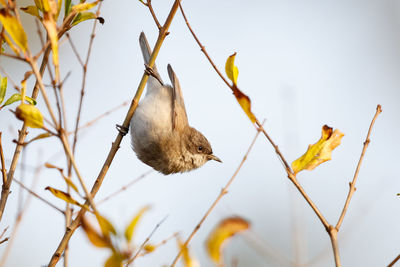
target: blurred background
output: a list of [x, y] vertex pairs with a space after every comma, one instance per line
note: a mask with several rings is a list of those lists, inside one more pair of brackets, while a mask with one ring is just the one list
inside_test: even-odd
[[[386, 266], [400, 253], [400, 199], [396, 194], [400, 192], [398, 133], [400, 129], [400, 2], [395, 0], [339, 1], [219, 1], [205, 0], [181, 2], [191, 25], [218, 67], [223, 71], [227, 57], [237, 51], [236, 64], [239, 69], [238, 86], [251, 98], [253, 111], [260, 120], [266, 119], [265, 128], [290, 162], [302, 155], [310, 144], [315, 143], [320, 137], [322, 125], [326, 124], [345, 133], [342, 143], [333, 153], [332, 160], [321, 165], [312, 172], [304, 171], [297, 176], [301, 184], [329, 222], [335, 225], [343, 207], [368, 128], [378, 103], [384, 110], [376, 123], [357, 183], [357, 188], [338, 236], [343, 266]], [[186, 239], [237, 168], [256, 132], [230, 91], [214, 71], [193, 39], [178, 10], [156, 62], [164, 81], [168, 81], [166, 67], [170, 62], [179, 78], [185, 99], [189, 122], [206, 136], [223, 163], [211, 162], [193, 172], [167, 176], [152, 172], [131, 187], [99, 206], [99, 210], [122, 231], [139, 209], [148, 204], [152, 206], [138, 226], [134, 239], [137, 245], [142, 243], [159, 221], [168, 216], [152, 237], [150, 243], [156, 244], [178, 231]], [[289, 181], [274, 151], [264, 136], [260, 135], [255, 146], [229, 190], [192, 240], [190, 250], [203, 266], [213, 266], [205, 250], [204, 241], [215, 225], [226, 216], [239, 215], [251, 221], [251, 232], [235, 238], [227, 245], [224, 256], [228, 267], [236, 260], [238, 266], [335, 266], [328, 234], [311, 209]], [[86, 89], [81, 120], [82, 124], [132, 98], [137, 88], [144, 69], [138, 42], [139, 32], [144, 31], [153, 47], [158, 31], [147, 8], [136, 0], [103, 1], [101, 15], [105, 20], [104, 25], [98, 25], [88, 68]], [[46, 266], [64, 233], [64, 217], [55, 210], [33, 197], [25, 211], [5, 266]], [[64, 183], [56, 171], [43, 168], [35, 181], [35, 167], [48, 162], [66, 168], [61, 144], [54, 138], [33, 142], [24, 151], [15, 177], [29, 186], [36, 183], [33, 190], [62, 209], [65, 203], [43, 190], [47, 186], [64, 189]], [[78, 164], [89, 188], [93, 183], [117, 134], [115, 124], [121, 124], [128, 108], [124, 106], [80, 133], [76, 155]], [[151, 169], [136, 158], [127, 135], [123, 141], [96, 199], [100, 200]], [[71, 74], [64, 86], [70, 130], [75, 123], [82, 78], [82, 69], [68, 42], [63, 40], [60, 49], [61, 75]], [[102, 266], [109, 255], [107, 250], [94, 248], [79, 228], [70, 240], [70, 266]], [[0, 112], [0, 126], [4, 152], [8, 169], [15, 147], [14, 140], [22, 124], [7, 108]], [[172, 240], [151, 254], [135, 261], [135, 266], [161, 266], [171, 264], [177, 253], [176, 241]], [[9, 225], [8, 235], [13, 228], [21, 201], [30, 197], [13, 182], [0, 231]], [[82, 58], [86, 56], [93, 20], [72, 29], [70, 35]], [[2, 56], [0, 64], [18, 85], [28, 66]], [[35, 24], [30, 15], [22, 14], [31, 47], [37, 52], [40, 48]], [[165, 21], [173, 1], [152, 0], [153, 6], [161, 24]], [[43, 99], [39, 96], [38, 107], [46, 114]], [[33, 5], [33, 1], [16, 1], [19, 6]], [[30, 129], [28, 140], [41, 131]], [[7, 96], [15, 93], [9, 81]], [[0, 246], [0, 255], [5, 253], [6, 243]]]

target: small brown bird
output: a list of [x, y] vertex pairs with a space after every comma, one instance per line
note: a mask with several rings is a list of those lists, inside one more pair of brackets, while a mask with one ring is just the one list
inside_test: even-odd
[[[151, 72], [147, 84], [147, 91], [145, 97], [139, 104], [134, 114], [130, 124], [132, 143], [133, 149], [140, 160], [163, 174], [169, 174], [181, 172], [186, 172], [200, 167], [208, 161], [213, 160], [220, 162], [222, 161], [213, 154], [211, 146], [206, 138], [198, 131], [189, 125], [179, 80], [169, 64], [167, 68], [172, 85], [164, 85], [155, 65], [151, 69], [147, 69]], [[139, 41], [144, 60], [146, 66], [149, 62], [151, 51], [148, 41], [143, 31], [140, 35]]]

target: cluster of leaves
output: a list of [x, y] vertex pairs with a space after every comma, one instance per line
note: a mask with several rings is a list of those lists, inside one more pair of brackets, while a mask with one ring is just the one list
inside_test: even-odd
[[[85, 219], [82, 222], [82, 227], [88, 238], [91, 243], [95, 246], [101, 248], [106, 248], [110, 250], [111, 254], [104, 264], [105, 267], [120, 267], [131, 258], [133, 250], [132, 248], [132, 242], [135, 230], [137, 225], [139, 221], [143, 215], [149, 208], [149, 206], [146, 206], [137, 213], [126, 227], [123, 235], [117, 232], [114, 226], [104, 217], [97, 213], [95, 215], [101, 231], [96, 230], [94, 226]], [[154, 246], [149, 245], [143, 248], [148, 252], [154, 251]], [[125, 248], [121, 248], [121, 238], [125, 241], [126, 245]]]

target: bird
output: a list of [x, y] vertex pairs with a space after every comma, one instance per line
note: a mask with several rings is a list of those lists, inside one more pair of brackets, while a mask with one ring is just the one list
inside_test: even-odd
[[222, 162], [218, 157], [214, 155], [210, 144], [206, 137], [200, 132], [189, 125], [181, 87], [178, 79], [170, 64], [167, 67], [171, 85], [167, 85], [163, 82], [155, 64], [151, 69], [148, 65], [152, 51], [146, 37], [142, 31], [139, 38], [139, 42], [146, 68], [149, 75], [147, 83], [147, 89], [145, 97], [140, 101], [136, 110], [133, 115], [130, 124], [131, 141], [132, 147], [139, 160], [165, 175], [187, 172], [198, 168], [202, 166], [210, 160]]

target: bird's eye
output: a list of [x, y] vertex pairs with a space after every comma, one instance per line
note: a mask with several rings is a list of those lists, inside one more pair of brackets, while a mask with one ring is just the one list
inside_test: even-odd
[[203, 149], [203, 147], [202, 146], [198, 146], [198, 151], [202, 151]]

